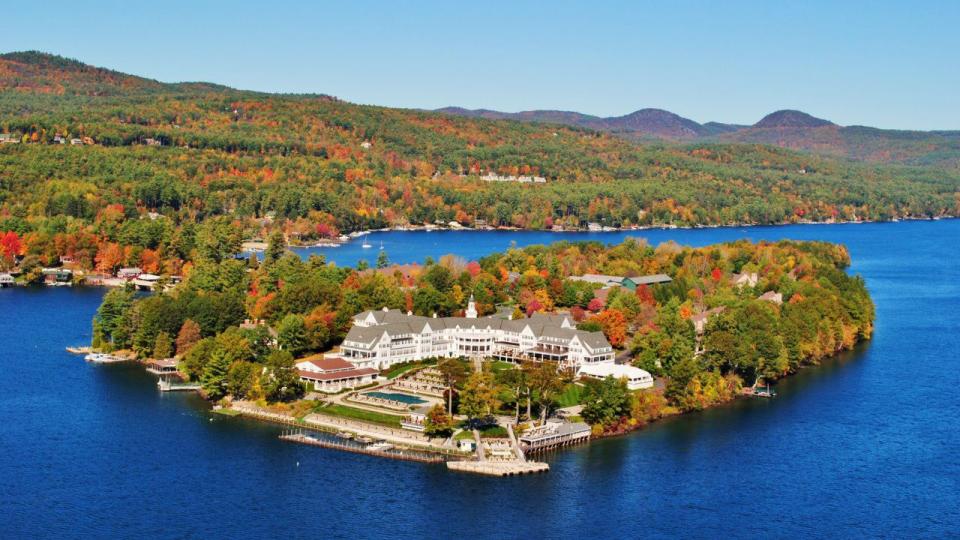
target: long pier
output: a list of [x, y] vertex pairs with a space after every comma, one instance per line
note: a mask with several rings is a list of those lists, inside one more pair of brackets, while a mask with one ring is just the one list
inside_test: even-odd
[[387, 458], [414, 462], [439, 464], [445, 461], [441, 456], [422, 453], [399, 449], [380, 449], [343, 442], [327, 440], [307, 435], [302, 432], [293, 431], [279, 435], [281, 440], [332, 449]]

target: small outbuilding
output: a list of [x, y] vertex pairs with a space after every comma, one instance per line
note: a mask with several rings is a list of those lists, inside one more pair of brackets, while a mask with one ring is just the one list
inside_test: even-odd
[[636, 390], [653, 387], [654, 383], [652, 375], [645, 370], [628, 365], [605, 362], [606, 363], [589, 364], [583, 365], [578, 372], [578, 376], [597, 380], [601, 380], [611, 376], [617, 379], [626, 379], [628, 390]]

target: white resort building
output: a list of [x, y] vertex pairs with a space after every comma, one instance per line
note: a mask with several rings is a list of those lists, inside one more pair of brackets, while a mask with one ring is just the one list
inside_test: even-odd
[[579, 368], [584, 365], [614, 362], [614, 351], [602, 333], [578, 330], [572, 318], [563, 314], [552, 315], [534, 314], [531, 318], [514, 320], [490, 317], [478, 318], [472, 296], [464, 317], [426, 317], [384, 309], [380, 311], [366, 311], [354, 316], [353, 325], [343, 341], [339, 355], [358, 368], [384, 369], [396, 363], [433, 358], [466, 357], [490, 357], [501, 360], [516, 362], [524, 360], [558, 362], [565, 367]]

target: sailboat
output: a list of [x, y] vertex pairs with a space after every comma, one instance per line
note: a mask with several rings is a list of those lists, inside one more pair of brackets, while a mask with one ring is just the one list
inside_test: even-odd
[[368, 249], [372, 247], [372, 245], [367, 241], [369, 240], [364, 239], [363, 244], [360, 246], [364, 249]]
[[382, 250], [384, 249], [383, 242], [381, 241], [379, 249]]

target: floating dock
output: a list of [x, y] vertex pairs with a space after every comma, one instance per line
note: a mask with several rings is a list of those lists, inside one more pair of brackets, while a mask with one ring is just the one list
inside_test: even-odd
[[544, 473], [549, 471], [549, 467], [548, 463], [536, 462], [506, 461], [501, 462], [489, 461], [448, 461], [446, 464], [448, 469], [452, 471], [462, 472], [500, 477], [517, 476], [531, 474]]
[[160, 391], [164, 392], [177, 391], [199, 391], [202, 386], [198, 383], [177, 383], [160, 379], [157, 384]]

